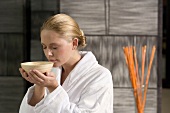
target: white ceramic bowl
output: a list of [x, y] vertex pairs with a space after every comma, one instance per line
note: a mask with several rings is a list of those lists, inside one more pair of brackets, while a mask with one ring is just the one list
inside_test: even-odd
[[29, 71], [34, 69], [40, 71], [41, 73], [50, 72], [53, 66], [53, 62], [43, 61], [35, 61], [33, 62], [25, 62], [21, 63], [21, 67], [28, 73]]

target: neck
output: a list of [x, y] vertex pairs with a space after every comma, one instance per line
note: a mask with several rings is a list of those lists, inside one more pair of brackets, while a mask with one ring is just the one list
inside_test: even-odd
[[62, 85], [69, 74], [80, 60], [81, 60], [81, 55], [77, 52], [72, 56], [74, 57], [70, 58], [69, 62], [63, 65], [62, 68], [62, 72], [61, 81], [61, 85]]
[[74, 53], [76, 54], [72, 55], [74, 56], [70, 58], [69, 62], [68, 62], [62, 66], [63, 70], [63, 73], [66, 73], [63, 75], [68, 75], [73, 69], [76, 65], [81, 59], [81, 55], [77, 52]]

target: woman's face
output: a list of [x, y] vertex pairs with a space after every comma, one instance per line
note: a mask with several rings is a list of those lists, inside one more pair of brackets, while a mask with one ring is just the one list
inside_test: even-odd
[[54, 67], [57, 67], [62, 65], [68, 62], [70, 59], [73, 53], [73, 48], [72, 50], [73, 46], [72, 41], [70, 42], [65, 39], [59, 34], [52, 30], [47, 30], [45, 29], [41, 31], [41, 43], [43, 47], [44, 52], [46, 57], [50, 62], [54, 62]]

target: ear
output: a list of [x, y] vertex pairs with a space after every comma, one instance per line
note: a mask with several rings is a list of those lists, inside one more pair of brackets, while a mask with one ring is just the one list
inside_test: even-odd
[[74, 38], [72, 42], [73, 46], [73, 50], [77, 49], [78, 45], [78, 44], [79, 39], [78, 38]]

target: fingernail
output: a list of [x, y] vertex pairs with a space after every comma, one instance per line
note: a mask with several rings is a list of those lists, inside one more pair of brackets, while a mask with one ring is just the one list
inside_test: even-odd
[[31, 70], [34, 72], [36, 72], [36, 70]]
[[34, 72], [34, 70], [29, 70], [32, 72]]

